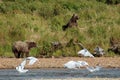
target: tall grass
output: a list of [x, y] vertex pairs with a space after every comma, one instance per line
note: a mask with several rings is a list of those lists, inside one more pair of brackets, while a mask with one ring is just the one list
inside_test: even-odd
[[[74, 39], [81, 43], [88, 49], [89, 49], [92, 53], [94, 48], [98, 45], [105, 49], [106, 51], [109, 46], [109, 38], [112, 36], [119, 38], [120, 36], [120, 12], [119, 5], [109, 5], [99, 2], [95, 0], [44, 0], [17, 0], [2, 0], [0, 4], [0, 56], [10, 57], [14, 57], [14, 56], [11, 50], [11, 46], [14, 41], [23, 40], [21, 41], [30, 40], [34, 41], [37, 43], [38, 47], [31, 50], [30, 55], [37, 56], [38, 56], [44, 51], [48, 57], [53, 55], [57, 57], [62, 56], [77, 56], [77, 51], [80, 50], [80, 47], [76, 45], [76, 46], [71, 45], [70, 47], [64, 47], [63, 49], [50, 53], [49, 51], [51, 47], [51, 42], [60, 41], [58, 42], [64, 43], [69, 42], [70, 39]], [[66, 31], [62, 31], [62, 25], [66, 24], [74, 13], [78, 14], [79, 18], [78, 23], [78, 28], [71, 28]]]

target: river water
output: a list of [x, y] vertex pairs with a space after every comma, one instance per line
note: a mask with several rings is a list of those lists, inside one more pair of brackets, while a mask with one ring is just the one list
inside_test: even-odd
[[30, 70], [26, 73], [20, 73], [18, 72], [14, 69], [0, 69], [0, 80], [27, 80], [42, 79], [62, 79], [77, 78], [97, 78], [95, 77], [100, 78], [120, 78], [120, 68], [110, 68], [106, 69], [108, 68], [103, 68], [99, 71], [94, 72], [90, 73], [88, 70], [84, 69], [77, 69], [73, 70], [67, 69], [57, 68], [59, 69], [55, 68], [48, 68], [46, 69], [28, 69]]

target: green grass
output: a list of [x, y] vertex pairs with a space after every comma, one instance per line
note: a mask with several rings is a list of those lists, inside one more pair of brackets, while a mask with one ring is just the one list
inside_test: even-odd
[[[109, 38], [112, 36], [119, 38], [120, 36], [120, 8], [119, 10], [120, 5], [109, 5], [99, 2], [95, 0], [44, 0], [24, 0], [19, 0], [21, 1], [16, 0], [12, 0], [8, 1], [9, 0], [2, 0], [0, 4], [0, 56], [10, 57], [14, 56], [11, 50], [11, 46], [14, 41], [21, 40], [23, 41], [28, 40], [32, 40], [36, 42], [39, 47], [40, 48], [34, 49], [32, 49], [30, 53], [31, 56], [39, 56], [44, 49], [46, 53], [47, 51], [47, 56], [51, 56], [53, 55], [57, 57], [60, 56], [77, 56], [77, 51], [81, 50], [78, 46], [72, 47], [74, 46], [70, 46], [69, 48], [64, 47], [64, 49], [56, 51], [57, 52], [49, 53], [49, 51], [51, 42], [58, 41], [62, 43], [67, 42], [71, 39], [75, 39], [82, 43], [84, 46], [92, 52], [94, 48], [98, 45], [99, 45], [107, 51], [107, 49], [109, 46]], [[74, 28], [68, 29], [66, 32], [62, 31], [62, 25], [66, 24], [70, 18], [75, 12], [80, 18], [78, 21], [79, 28]]]

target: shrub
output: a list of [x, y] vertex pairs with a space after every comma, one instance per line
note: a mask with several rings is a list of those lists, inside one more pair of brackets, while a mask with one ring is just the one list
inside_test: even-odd
[[13, 28], [10, 29], [8, 35], [10, 36], [10, 40], [14, 41], [21, 40], [25, 40], [25, 31], [24, 30], [21, 26], [19, 27], [20, 26]]
[[50, 4], [44, 3], [45, 4], [41, 7], [40, 7], [39, 11], [39, 15], [45, 18], [46, 19], [53, 17], [53, 13], [54, 11], [52, 7], [53, 6], [47, 6]]

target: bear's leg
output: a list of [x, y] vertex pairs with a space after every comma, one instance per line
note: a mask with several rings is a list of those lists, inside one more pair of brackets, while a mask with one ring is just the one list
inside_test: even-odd
[[29, 52], [28, 52], [24, 55], [27, 57], [29, 57]]
[[17, 59], [18, 57], [18, 53], [14, 52], [14, 55]]
[[19, 51], [17, 58], [20, 58], [20, 54], [21, 54]]
[[63, 25], [65, 26], [62, 26], [63, 31], [65, 31], [68, 27], [68, 25]]
[[21, 58], [25, 57], [24, 56], [24, 53], [21, 53]]

